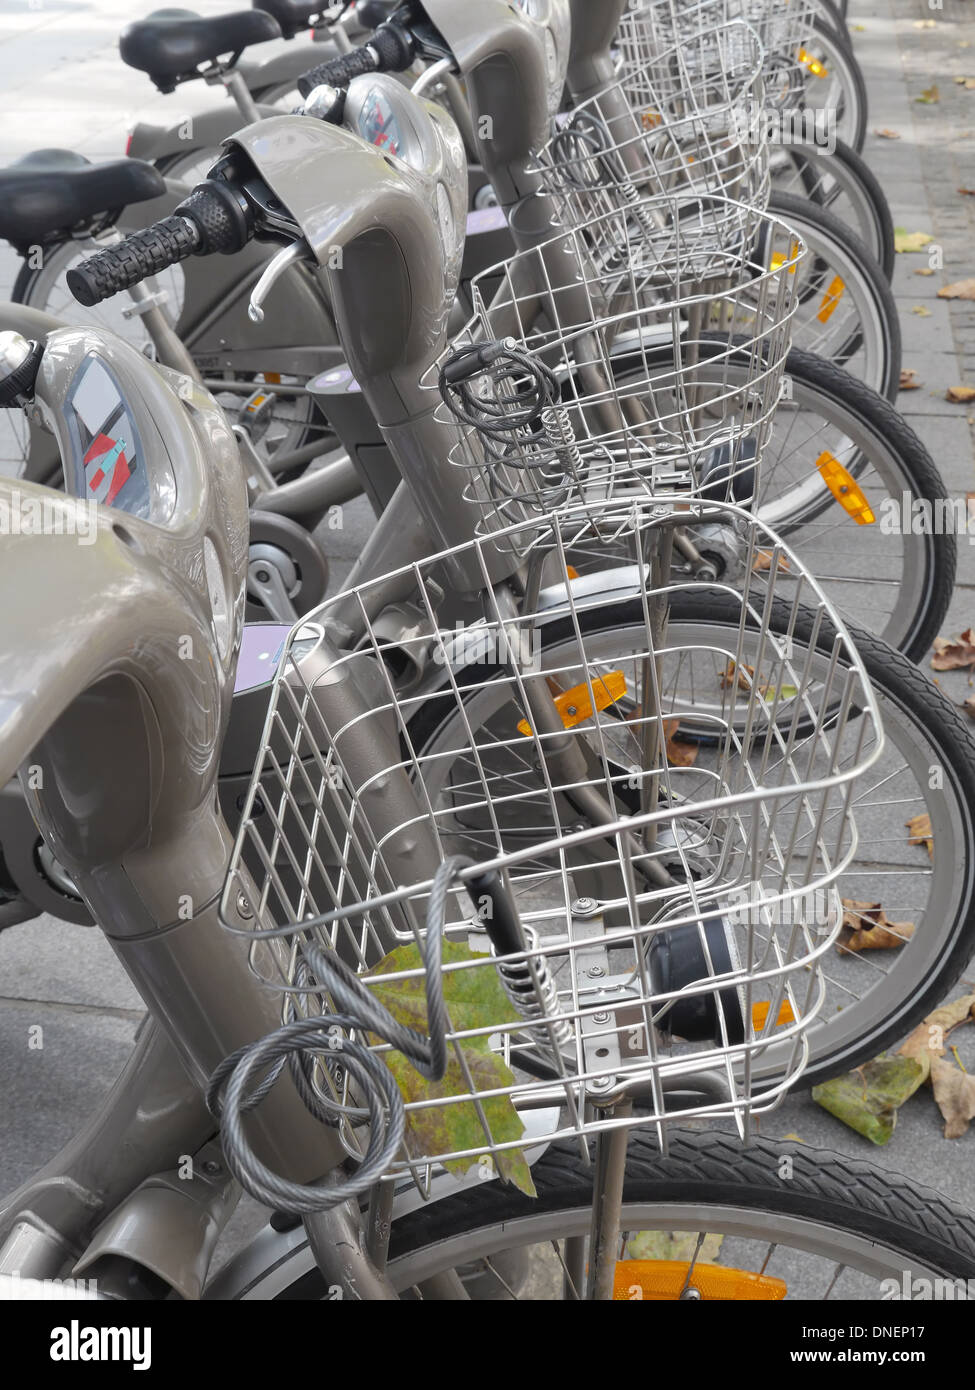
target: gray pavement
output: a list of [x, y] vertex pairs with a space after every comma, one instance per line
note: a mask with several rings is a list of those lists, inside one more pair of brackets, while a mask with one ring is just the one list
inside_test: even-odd
[[[865, 156], [884, 184], [898, 226], [930, 233], [943, 248], [944, 268], [927, 278], [912, 273], [927, 262], [923, 255], [898, 256], [894, 285], [902, 317], [905, 367], [915, 368], [923, 385], [897, 402], [934, 455], [953, 493], [975, 492], [975, 408], [944, 401], [947, 386], [975, 383], [975, 303], [938, 301], [938, 286], [975, 274], [975, 200], [956, 191], [975, 187], [975, 92], [952, 80], [975, 75], [975, 16], [966, 0], [944, 0], [943, 10], [929, 10], [916, 0], [853, 0], [851, 14], [856, 50], [866, 72], [871, 108]], [[55, 1152], [89, 1114], [110, 1085], [126, 1056], [140, 1015], [139, 998], [98, 932], [43, 919], [0, 934], [0, 1190], [15, 1185]], [[122, 67], [115, 49], [117, 33], [133, 13], [121, 0], [40, 0], [6, 0], [0, 19], [0, 81], [5, 119], [0, 125], [0, 165], [39, 145], [72, 146], [93, 157], [109, 157], [123, 150], [126, 130], [136, 118], [170, 120], [216, 99], [210, 91], [190, 88], [169, 99], [155, 95], [145, 78]], [[935, 1106], [926, 1092], [905, 1106], [889, 1148], [875, 1149], [800, 1095], [761, 1122], [766, 1135], [788, 1135], [907, 1172], [975, 1210], [975, 1128], [963, 1140], [945, 1141]], [[956, 634], [975, 621], [975, 546], [961, 545], [958, 587], [944, 632]], [[332, 534], [337, 546], [335, 573], [341, 580], [368, 530], [368, 511], [360, 505], [349, 509], [344, 532]], [[940, 677], [941, 688], [959, 704], [972, 690], [968, 673]], [[0, 247], [0, 298], [8, 291], [17, 268], [12, 254]], [[249, 1207], [234, 1224], [231, 1244], [261, 1216]], [[229, 8], [224, 0], [195, 0], [197, 12], [216, 13]], [[937, 104], [921, 105], [914, 99], [936, 81], [941, 96]], [[975, 1067], [974, 1041], [961, 1040], [968, 1067]], [[36, 1025], [43, 1029], [43, 1048], [27, 1046]], [[899, 140], [880, 139], [877, 129], [896, 130]], [[975, 989], [975, 966], [966, 983]]]

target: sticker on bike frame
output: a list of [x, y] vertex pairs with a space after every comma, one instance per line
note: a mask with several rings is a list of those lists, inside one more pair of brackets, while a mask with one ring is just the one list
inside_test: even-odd
[[[626, 681], [623, 672], [615, 671], [592, 679], [592, 694], [589, 685], [584, 682], [556, 696], [554, 702], [565, 728], [571, 728], [592, 716], [594, 699], [597, 712], [603, 710], [623, 697], [626, 692]], [[532, 728], [527, 720], [521, 720], [517, 726], [519, 732], [526, 736], [532, 735]]]
[[830, 451], [824, 451], [816, 461], [816, 467], [833, 496], [858, 525], [865, 525], [874, 523], [876, 519], [866, 496], [860, 488], [851, 474]]
[[[72, 440], [74, 457], [66, 463], [65, 474], [73, 495], [124, 511], [147, 520], [152, 510], [152, 498], [138, 431], [118, 383], [106, 364], [96, 357], [90, 355], [79, 369], [67, 393], [65, 412]], [[166, 477], [160, 476], [159, 481], [174, 482], [167, 464], [160, 462], [158, 467], [166, 470]]]

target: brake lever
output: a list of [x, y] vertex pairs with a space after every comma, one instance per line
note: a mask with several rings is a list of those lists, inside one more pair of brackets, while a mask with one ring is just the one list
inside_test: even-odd
[[252, 291], [248, 308], [248, 318], [255, 323], [262, 323], [265, 317], [263, 305], [277, 280], [293, 265], [299, 262], [313, 260], [310, 245], [302, 238], [281, 250], [272, 258]]

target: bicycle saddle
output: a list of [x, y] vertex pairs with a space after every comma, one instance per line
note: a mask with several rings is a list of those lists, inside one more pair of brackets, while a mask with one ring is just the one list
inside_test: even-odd
[[328, 0], [253, 0], [254, 9], [267, 12], [278, 22], [283, 36], [287, 39], [292, 39], [316, 17], [321, 15], [328, 7]]
[[247, 46], [281, 37], [281, 31], [274, 16], [262, 10], [243, 10], [208, 19], [184, 9], [164, 9], [153, 12], [147, 19], [128, 25], [120, 37], [119, 48], [122, 59], [129, 66], [147, 73], [158, 89], [165, 93], [172, 92], [179, 83], [197, 76], [197, 68], [204, 62], [215, 62], [223, 54], [239, 55]]
[[165, 181], [153, 166], [137, 159], [121, 159], [95, 165], [79, 154], [61, 149], [46, 149], [30, 153], [0, 171], [0, 238], [10, 242], [19, 250], [46, 241], [69, 230], [98, 221], [107, 226], [127, 204], [147, 201], [165, 193]]

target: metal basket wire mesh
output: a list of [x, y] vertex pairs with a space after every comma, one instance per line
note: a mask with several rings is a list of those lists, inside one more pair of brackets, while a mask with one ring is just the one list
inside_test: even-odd
[[[653, 496], [683, 501], [694, 495], [743, 501], [754, 494], [762, 453], [769, 436], [789, 345], [796, 268], [805, 248], [774, 216], [755, 214], [759, 230], [743, 268], [739, 250], [727, 253], [730, 287], [713, 278], [702, 290], [701, 232], [729, 201], [714, 198], [694, 208], [669, 194], [600, 217], [485, 272], [473, 281], [475, 316], [452, 346], [436, 377], [443, 400], [441, 419], [461, 424], [461, 436], [450, 452], [451, 462], [468, 473], [466, 496], [481, 513], [480, 532], [508, 527], [506, 543], [519, 554], [529, 552], [558, 518], [571, 511], [599, 535], [606, 504]], [[641, 227], [646, 218], [666, 229], [666, 241], [648, 241]], [[791, 253], [767, 258], [765, 248], [782, 236]], [[713, 249], [705, 259], [712, 272], [720, 271], [721, 253]]]
[[764, 54], [765, 102], [777, 108], [794, 106], [799, 102], [815, 61], [805, 46], [813, 34], [816, 8], [812, 0], [633, 0], [622, 19], [616, 40], [621, 72], [640, 71], [658, 53], [671, 47], [676, 40], [692, 41], [702, 30], [737, 20], [746, 22], [757, 34]]
[[[768, 142], [752, 115], [762, 105], [762, 50], [756, 33], [739, 21], [694, 35], [639, 66], [628, 67], [621, 79], [559, 119], [554, 135], [536, 158], [544, 190], [551, 196], [559, 225], [571, 227], [597, 226], [600, 215], [640, 204], [641, 197], [668, 192], [681, 195], [689, 205], [707, 208], [709, 216], [689, 220], [680, 251], [688, 256], [691, 226], [702, 242], [693, 255], [702, 275], [728, 273], [728, 255], [745, 256], [755, 236], [755, 213], [766, 209], [770, 188]], [[677, 249], [668, 239], [668, 230], [647, 217], [641, 225], [661, 261]]]
[[[332, 1003], [309, 965], [315, 950], [337, 954], [375, 992], [395, 986], [422, 994], [424, 969], [388, 952], [423, 937], [434, 870], [448, 855], [467, 855], [478, 867], [460, 871], [445, 902], [449, 1086], [407, 1090], [407, 1143], [389, 1176], [410, 1172], [425, 1192], [438, 1163], [499, 1171], [527, 1142], [591, 1133], [616, 1122], [598, 1108], [623, 1094], [640, 1098], [639, 1124], [655, 1124], [664, 1144], [669, 1091], [696, 1093], [681, 1115], [733, 1115], [742, 1131], [798, 1078], [823, 991], [818, 962], [841, 928], [837, 879], [857, 846], [850, 801], [859, 776], [879, 754], [882, 740], [875, 703], [857, 653], [838, 623], [817, 651], [800, 639], [802, 613], [812, 611], [816, 628], [834, 623], [823, 594], [772, 534], [740, 509], [693, 503], [682, 524], [730, 526], [742, 543], [743, 586], [721, 591], [738, 616], [710, 622], [715, 593], [673, 579], [652, 588], [642, 567], [617, 572], [611, 595], [564, 578], [568, 555], [560, 532], [552, 535], [547, 559], [555, 581], [523, 612], [498, 605], [482, 620], [448, 625], [442, 555], [405, 570], [426, 619], [394, 637], [381, 636], [372, 584], [325, 603], [293, 631], [283, 650], [222, 904], [225, 925], [252, 936], [252, 968], [281, 995], [283, 1019], [328, 1017]], [[356, 1089], [323, 1050], [311, 1057], [308, 1075], [317, 1093], [345, 1106], [341, 1137], [352, 1156], [365, 1143]], [[523, 932], [521, 950], [493, 957], [489, 923], [471, 885], [497, 869]], [[618, 516], [650, 552], [675, 523], [674, 513], [644, 504]], [[334, 613], [349, 623], [351, 598], [363, 635], [354, 651], [338, 651], [329, 632]], [[467, 1004], [482, 987], [496, 990], [497, 1014], [473, 1016]], [[358, 714], [338, 715], [346, 681], [365, 695]], [[678, 947], [699, 957], [691, 978], [677, 977]], [[694, 763], [673, 758], [671, 738], [697, 744]], [[560, 714], [557, 730], [543, 732], [545, 699]], [[486, 541], [470, 545], [487, 578]], [[787, 599], [777, 594], [778, 575], [788, 567]], [[373, 1038], [374, 1051], [392, 1064], [397, 1056]]]

